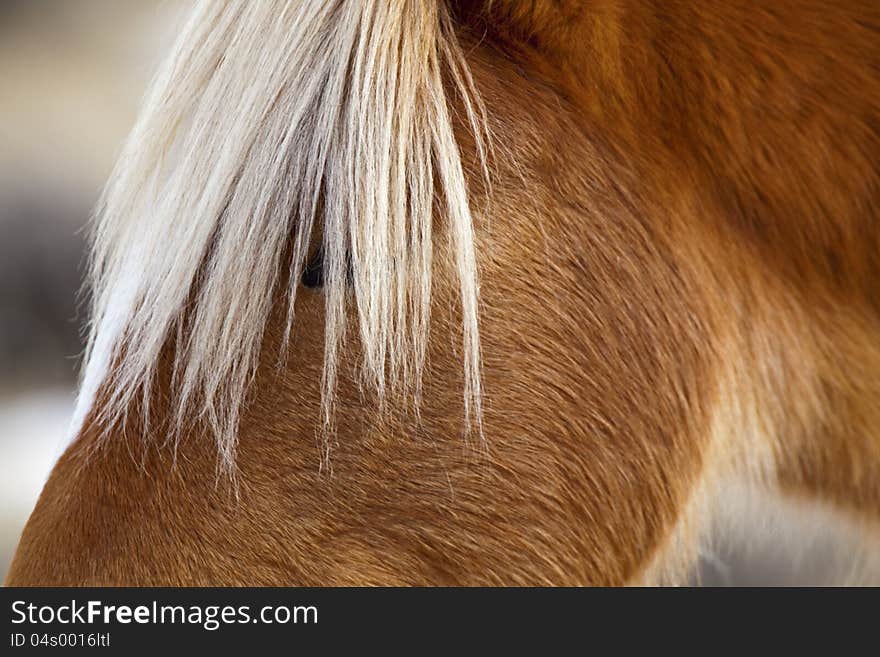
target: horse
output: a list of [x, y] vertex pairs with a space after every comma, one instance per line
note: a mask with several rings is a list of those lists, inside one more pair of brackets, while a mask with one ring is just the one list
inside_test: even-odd
[[822, 508], [858, 536], [849, 561], [855, 583], [876, 579], [880, 558], [880, 6], [873, 0], [826, 1], [512, 0], [206, 0], [197, 3], [158, 74], [95, 212], [91, 238], [89, 345], [70, 437], [27, 524], [7, 578], [8, 585], [648, 585], [686, 583], [719, 534], [717, 519], [730, 498], [748, 514], [747, 495]]

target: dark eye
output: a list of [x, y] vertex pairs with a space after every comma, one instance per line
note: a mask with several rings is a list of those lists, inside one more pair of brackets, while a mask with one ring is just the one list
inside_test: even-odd
[[323, 251], [320, 247], [306, 265], [303, 271], [301, 278], [302, 284], [308, 288], [321, 288], [324, 284], [323, 259]]

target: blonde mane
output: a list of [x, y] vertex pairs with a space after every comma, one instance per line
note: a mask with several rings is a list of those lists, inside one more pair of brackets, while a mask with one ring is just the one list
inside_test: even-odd
[[483, 155], [483, 113], [444, 4], [433, 0], [341, 0], [322, 2], [279, 0], [202, 0], [196, 7], [153, 84], [139, 118], [115, 168], [96, 214], [90, 281], [94, 291], [88, 358], [75, 425], [82, 422], [100, 386], [107, 386], [100, 413], [107, 424], [120, 420], [139, 397], [146, 408], [161, 351], [170, 336], [178, 336], [174, 359], [177, 428], [193, 416], [208, 422], [225, 464], [233, 464], [241, 407], [257, 364], [264, 331], [282, 272], [290, 274], [287, 335], [292, 338], [294, 298], [315, 228], [322, 227], [326, 318], [323, 394], [325, 422], [330, 422], [347, 298], [357, 307], [365, 382], [381, 396], [398, 386], [418, 398], [429, 323], [435, 199], [441, 199], [458, 272], [464, 329], [465, 419], [480, 422], [480, 382], [477, 279], [471, 211], [443, 81], [452, 84]]

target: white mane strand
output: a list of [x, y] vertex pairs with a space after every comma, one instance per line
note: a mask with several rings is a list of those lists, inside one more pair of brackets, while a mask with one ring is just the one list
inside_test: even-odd
[[323, 387], [325, 419], [330, 420], [346, 301], [353, 298], [359, 320], [365, 382], [382, 397], [389, 388], [400, 388], [418, 397], [428, 334], [433, 246], [432, 221], [439, 197], [455, 254], [464, 323], [465, 418], [480, 420], [480, 391], [477, 278], [471, 212], [443, 80], [452, 82], [482, 153], [483, 117], [445, 6], [434, 0], [341, 0], [322, 2], [279, 0], [206, 0], [199, 2], [157, 77], [97, 210], [91, 277], [94, 293], [89, 355], [78, 415], [81, 421], [101, 380], [109, 393], [102, 420], [119, 421], [139, 395], [146, 405], [163, 345], [176, 334], [175, 373], [179, 427], [187, 418], [199, 417], [212, 429], [225, 464], [233, 464], [241, 407], [254, 372], [280, 273], [290, 271], [288, 336], [293, 322], [294, 297], [315, 225], [322, 228], [327, 321]]

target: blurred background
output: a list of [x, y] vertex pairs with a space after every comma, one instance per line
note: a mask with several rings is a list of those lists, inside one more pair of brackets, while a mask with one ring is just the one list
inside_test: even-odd
[[[4, 577], [17, 540], [67, 432], [82, 349], [81, 333], [85, 318], [78, 296], [85, 257], [83, 228], [136, 113], [138, 104], [158, 58], [167, 48], [184, 0], [0, 0], [0, 582]], [[831, 574], [848, 567], [847, 552], [835, 551], [828, 517], [775, 508], [762, 516], [739, 508], [742, 496], [734, 492], [725, 509], [750, 529], [703, 560], [703, 582], [711, 584], [823, 584], [832, 581]]]
[[166, 49], [182, 4], [179, 0], [0, 0], [0, 577], [2, 581], [22, 527], [53, 464], [57, 447], [64, 440], [73, 406], [75, 385], [82, 348], [81, 334], [86, 312], [77, 301], [84, 261], [83, 228], [131, 124], [158, 57]]

